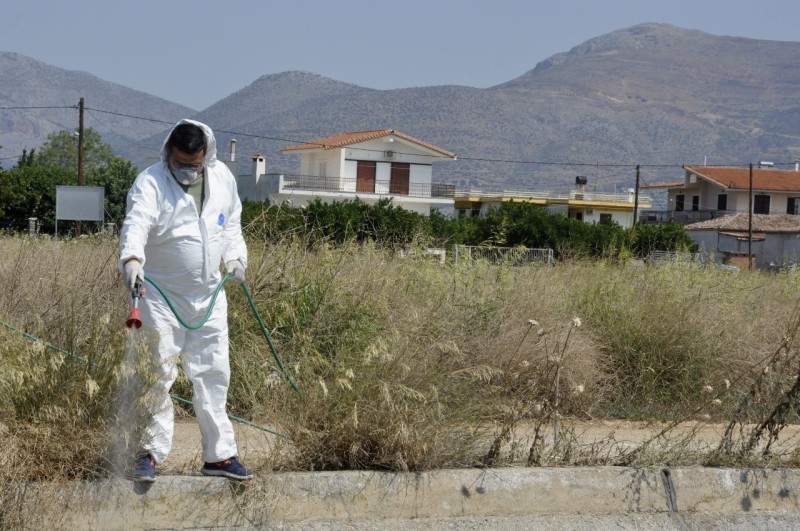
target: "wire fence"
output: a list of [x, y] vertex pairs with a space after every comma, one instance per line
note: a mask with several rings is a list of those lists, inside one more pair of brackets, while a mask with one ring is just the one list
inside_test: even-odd
[[666, 251], [660, 251], [656, 250], [650, 252], [647, 258], [647, 261], [656, 265], [675, 264], [687, 264], [706, 265], [709, 260], [709, 255], [702, 253], [697, 253]]
[[454, 252], [454, 259], [456, 263], [460, 260], [484, 260], [498, 264], [515, 265], [544, 264], [550, 267], [554, 265], [554, 254], [552, 249], [542, 249], [519, 247], [472, 246], [464, 245], [455, 245]]
[[[741, 264], [737, 265], [732, 263], [717, 263], [714, 258], [713, 254], [697, 252], [693, 253], [668, 251], [651, 251], [645, 261], [657, 267], [668, 266], [690, 267], [692, 266], [711, 267], [715, 270], [719, 271], [738, 272], [742, 270]], [[780, 267], [769, 267], [768, 270], [773, 272], [780, 269]], [[746, 264], [747, 258], [743, 257]], [[756, 264], [753, 260], [753, 268]], [[747, 269], [747, 265], [744, 265], [744, 269]]]

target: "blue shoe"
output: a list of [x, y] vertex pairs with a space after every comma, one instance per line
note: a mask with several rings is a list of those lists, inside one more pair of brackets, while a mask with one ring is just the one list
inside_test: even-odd
[[151, 455], [148, 453], [137, 458], [133, 468], [127, 471], [126, 478], [137, 482], [150, 483], [155, 482], [155, 462]]
[[205, 475], [216, 476], [221, 476], [233, 479], [242, 480], [248, 480], [254, 477], [253, 472], [240, 464], [235, 456], [223, 461], [214, 463], [204, 463], [200, 473]]

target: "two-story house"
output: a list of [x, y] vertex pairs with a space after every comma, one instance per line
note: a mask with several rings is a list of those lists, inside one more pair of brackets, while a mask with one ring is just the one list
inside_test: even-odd
[[390, 198], [394, 205], [428, 216], [432, 208], [453, 210], [453, 186], [432, 183], [432, 165], [436, 162], [456, 159], [456, 154], [392, 129], [383, 129], [343, 133], [284, 148], [281, 153], [300, 154], [300, 169], [297, 175], [265, 174], [263, 155], [254, 156], [255, 171], [249, 186], [242, 186], [247, 199], [260, 200], [267, 199], [276, 204], [289, 204], [294, 207], [301, 207], [316, 198], [329, 202], [358, 199], [372, 205], [385, 198]]
[[682, 180], [644, 185], [640, 188], [667, 188], [667, 212], [649, 213], [653, 221], [673, 220], [683, 223], [689, 223], [717, 218], [729, 214], [750, 212], [750, 197], [752, 193], [752, 213], [757, 214], [800, 214], [800, 170], [796, 165], [794, 170], [775, 169], [774, 167], [754, 167], [751, 172], [750, 167], [706, 166], [684, 166], [684, 176]]

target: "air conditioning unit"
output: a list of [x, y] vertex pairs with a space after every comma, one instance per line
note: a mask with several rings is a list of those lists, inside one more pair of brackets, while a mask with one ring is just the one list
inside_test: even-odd
[[390, 159], [394, 157], [394, 151], [388, 150], [383, 154], [385, 154], [385, 158]]
[[595, 211], [591, 208], [590, 208], [586, 210], [586, 214], [588, 215], [592, 215], [594, 212]]

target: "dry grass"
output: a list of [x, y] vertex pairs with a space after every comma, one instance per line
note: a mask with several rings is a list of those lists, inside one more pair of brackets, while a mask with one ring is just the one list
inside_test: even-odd
[[[562, 263], [553, 268], [495, 266], [480, 262], [443, 265], [423, 258], [401, 258], [371, 246], [313, 247], [289, 237], [278, 245], [252, 241], [248, 283], [288, 373], [284, 375], [269, 350], [240, 290], [229, 289], [233, 373], [229, 410], [288, 435], [266, 466], [297, 470], [366, 469], [415, 470], [460, 466], [691, 463], [716, 465], [798, 463], [798, 454], [776, 443], [783, 427], [796, 421], [798, 397], [797, 298], [800, 277], [792, 274], [732, 274], [694, 267], [632, 267], [609, 261]], [[61, 242], [4, 237], [0, 242], [0, 282], [5, 287], [0, 302], [0, 438], [7, 450], [0, 459], [0, 525], [14, 524], [15, 486], [22, 481], [85, 478], [109, 473], [115, 467], [111, 449], [127, 451], [135, 445], [135, 431], [119, 442], [116, 413], [128, 337], [124, 326], [129, 300], [116, 271], [117, 240], [88, 238]], [[655, 427], [650, 436], [631, 446], [608, 436], [588, 442], [580, 426], [608, 418], [644, 421]], [[731, 423], [716, 445], [698, 447], [687, 423]], [[191, 384], [180, 378], [172, 392], [189, 398]], [[147, 362], [139, 349], [137, 374], [147, 376]], [[286, 375], [298, 384], [299, 395], [286, 382]], [[142, 403], [144, 392], [137, 392], [133, 403]]]

